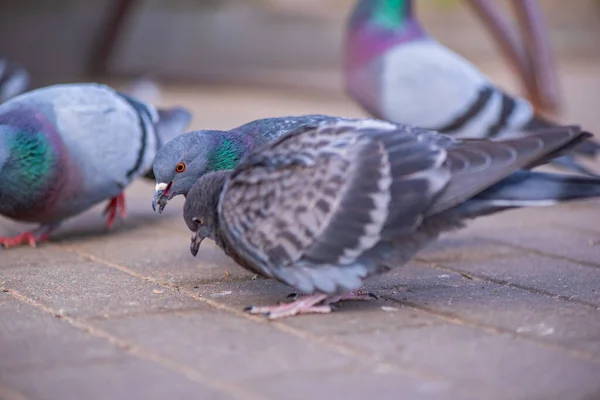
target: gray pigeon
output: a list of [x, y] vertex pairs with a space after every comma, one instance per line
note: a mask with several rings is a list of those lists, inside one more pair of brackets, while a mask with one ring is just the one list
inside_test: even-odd
[[464, 227], [466, 220], [512, 208], [554, 204], [564, 201], [600, 196], [600, 179], [534, 172], [524, 169], [547, 162], [574, 146], [589, 135], [574, 127], [557, 127], [523, 138], [500, 141], [451, 139], [432, 131], [406, 126], [393, 126], [372, 120], [355, 120], [306, 126], [250, 152], [233, 171], [212, 172], [201, 177], [188, 193], [184, 208], [184, 219], [191, 232], [191, 252], [195, 255], [203, 239], [209, 237], [241, 266], [259, 275], [286, 283], [305, 295], [295, 302], [271, 307], [249, 307], [251, 313], [268, 314], [271, 319], [312, 312], [323, 313], [331, 311], [330, 304], [339, 300], [364, 297], [364, 293], [358, 292], [365, 278], [402, 265], [442, 233]]
[[66, 219], [80, 213], [105, 200], [109, 200], [107, 225], [110, 229], [117, 213], [125, 216], [124, 190], [134, 179], [148, 172], [160, 144], [186, 128], [191, 114], [180, 108], [161, 110], [115, 91], [108, 86], [96, 84], [66, 84], [42, 88], [17, 96], [0, 105], [0, 214], [18, 221], [41, 223], [40, 229], [10, 238], [0, 238], [0, 243], [7, 247], [28, 243], [32, 245], [43, 240]]
[[[510, 95], [499, 88], [470, 62], [441, 44], [429, 35], [414, 15], [414, 1], [406, 0], [381, 1], [377, 0], [358, 0], [349, 20], [346, 36], [344, 58], [344, 75], [347, 92], [368, 112], [374, 117], [398, 123], [412, 124], [463, 138], [484, 138], [493, 140], [526, 135], [539, 129], [557, 126], [536, 113], [531, 103], [525, 98]], [[592, 176], [597, 176], [579, 163], [570, 154], [553, 160], [554, 164]], [[600, 144], [588, 139], [573, 149], [574, 153], [591, 158], [600, 153]]]
[[15, 62], [3, 57], [0, 57], [0, 103], [4, 102], [9, 99], [27, 90], [30, 84], [30, 79], [29, 74], [22, 66]]
[[152, 205], [154, 209], [161, 213], [169, 200], [178, 195], [186, 195], [196, 180], [204, 174], [213, 171], [234, 168], [246, 152], [299, 127], [323, 121], [343, 120], [343, 118], [321, 115], [304, 115], [259, 119], [247, 123], [228, 131], [208, 130], [202, 130], [185, 133], [170, 141], [160, 148], [153, 163], [153, 169], [156, 180], [155, 194]]

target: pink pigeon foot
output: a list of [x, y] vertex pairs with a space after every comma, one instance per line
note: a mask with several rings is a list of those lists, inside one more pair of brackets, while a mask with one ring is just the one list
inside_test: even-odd
[[125, 219], [126, 215], [126, 204], [125, 197], [124, 193], [120, 193], [119, 195], [111, 199], [104, 210], [104, 214], [108, 214], [106, 225], [108, 229], [111, 229], [115, 219], [116, 215], [119, 214], [121, 218]]
[[13, 237], [0, 237], [0, 244], [6, 248], [10, 248], [19, 246], [23, 244], [28, 244], [32, 247], [36, 247], [37, 243], [43, 242], [49, 240], [49, 235], [59, 224], [55, 224], [53, 225], [42, 226], [37, 229], [33, 231], [29, 231]]
[[274, 306], [262, 306], [264, 307], [249, 306], [244, 310], [252, 314], [261, 314], [266, 316], [271, 320], [289, 317], [303, 314], [320, 313], [318, 314], [329, 313], [333, 310], [330, 305], [317, 305], [323, 301], [329, 296], [321, 294], [312, 295], [304, 296], [293, 302], [281, 304]]
[[[377, 297], [363, 288], [352, 291], [342, 295], [326, 295], [320, 294], [303, 296], [290, 303], [286, 303], [273, 306], [258, 307], [254, 306], [248, 306], [245, 310], [252, 314], [261, 314], [266, 316], [270, 319], [279, 319], [303, 314], [318, 313], [322, 314], [332, 312], [332, 304], [342, 301], [353, 300], [366, 300], [377, 299]], [[296, 293], [287, 297], [295, 297]]]

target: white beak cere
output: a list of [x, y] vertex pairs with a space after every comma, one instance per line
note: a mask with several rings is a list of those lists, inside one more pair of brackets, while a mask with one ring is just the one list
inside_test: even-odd
[[167, 183], [157, 183], [155, 187], [155, 191], [163, 191], [167, 189], [168, 185]]

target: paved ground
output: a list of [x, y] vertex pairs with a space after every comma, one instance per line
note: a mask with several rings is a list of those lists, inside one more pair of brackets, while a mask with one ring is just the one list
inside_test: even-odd
[[[344, 304], [332, 315], [308, 316], [272, 322], [241, 312], [245, 305], [274, 303], [291, 292], [286, 286], [253, 277], [232, 263], [210, 244], [203, 244], [197, 259], [189, 255], [189, 235], [181, 218], [182, 199], [174, 200], [160, 217], [151, 211], [152, 182], [138, 182], [128, 190], [129, 216], [110, 233], [104, 231], [99, 207], [67, 223], [51, 243], [32, 249], [0, 250], [0, 399], [227, 399], [363, 399], [374, 396], [379, 399], [549, 399], [590, 400], [600, 398], [600, 246], [592, 243], [600, 238], [599, 200], [550, 208], [509, 212], [474, 222], [468, 229], [445, 237], [405, 267], [369, 282], [368, 288], [382, 297], [378, 301]], [[229, 127], [259, 116], [313, 112], [354, 115], [359, 111], [343, 98], [285, 94], [233, 88], [174, 88], [164, 100], [192, 105], [197, 116], [193, 127]], [[569, 69], [565, 79], [570, 118], [600, 129], [595, 100], [599, 87], [590, 66]], [[1, 220], [0, 234], [18, 234], [24, 226]]]

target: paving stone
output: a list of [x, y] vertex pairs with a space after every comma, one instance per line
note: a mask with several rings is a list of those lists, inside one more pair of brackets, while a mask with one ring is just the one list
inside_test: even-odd
[[307, 369], [317, 365], [321, 368], [336, 368], [348, 366], [356, 362], [353, 358], [282, 331], [266, 321], [255, 321], [244, 318], [235, 317], [229, 313], [216, 310], [206, 305], [205, 309], [187, 312], [150, 315], [124, 319], [93, 321], [94, 325], [115, 335], [126, 339], [180, 363], [202, 371], [211, 371], [212, 375], [225, 376], [234, 381], [242, 379], [286, 373]]
[[526, 255], [509, 258], [490, 259], [482, 261], [442, 262], [444, 266], [479, 276], [547, 292], [564, 298], [582, 301], [600, 306], [600, 268], [585, 266], [564, 260], [532, 255]]
[[10, 372], [31, 371], [68, 365], [80, 365], [96, 361], [104, 361], [121, 358], [125, 355], [123, 351], [104, 340], [91, 336], [55, 317], [16, 300], [7, 293], [0, 293], [0, 377]]
[[467, 261], [474, 261], [485, 260], [502, 257], [512, 257], [524, 254], [524, 252], [516, 249], [476, 237], [455, 236], [452, 232], [443, 236], [440, 239], [418, 253], [417, 258], [430, 262]]
[[270, 376], [255, 378], [244, 382], [249, 386], [260, 393], [275, 399], [292, 399], [304, 400], [308, 398], [315, 399], [338, 399], [357, 400], [369, 398], [375, 395], [377, 399], [395, 400], [400, 398], [422, 400], [430, 399], [457, 400], [481, 399], [476, 394], [468, 395], [450, 386], [446, 383], [421, 379], [383, 370], [379, 371], [358, 366], [352, 366], [342, 369], [325, 369], [315, 366], [314, 368], [298, 371], [291, 374], [277, 374]]
[[[209, 240], [202, 244], [201, 250], [196, 257], [192, 256], [189, 250], [189, 234], [181, 235], [168, 233], [158, 240], [154, 237], [129, 237], [125, 240], [119, 235], [108, 237], [101, 242], [80, 243], [73, 247], [77, 250], [97, 257], [103, 260], [126, 267], [144, 276], [149, 276], [161, 282], [169, 283], [178, 286], [193, 286], [226, 280], [249, 280], [253, 275], [237, 265]], [[133, 247], [137, 251], [130, 251]]]
[[586, 234], [600, 238], [600, 226], [595, 218], [590, 218], [590, 215], [594, 215], [597, 214], [600, 207], [600, 200], [593, 199], [587, 201], [567, 204], [561, 208], [560, 212], [553, 213], [551, 218], [547, 221], [550, 225], [561, 228], [568, 227], [574, 229], [580, 229]]
[[205, 399], [210, 400], [239, 398], [228, 393], [224, 393], [188, 379], [179, 373], [169, 370], [158, 364], [135, 358], [130, 356], [125, 359], [108, 362], [74, 366], [60, 365], [50, 368], [3, 374], [0, 380], [5, 385], [19, 391], [29, 398], [39, 400], [69, 400], [142, 399], [146, 400], [183, 399]]
[[577, 229], [579, 222], [569, 216], [578, 215], [579, 220], [587, 218], [589, 224], [596, 224], [594, 218], [590, 218], [590, 213], [597, 213], [597, 208], [592, 207], [597, 203], [590, 204], [579, 204], [534, 208], [507, 212], [494, 216], [477, 219], [468, 224], [469, 228], [446, 235], [454, 240], [462, 240], [467, 241], [468, 239], [489, 240], [518, 246], [544, 252], [553, 255], [567, 257], [577, 261], [595, 264], [600, 268], [600, 245], [590, 247], [590, 242], [600, 240], [600, 234], [596, 234], [591, 228]]
[[45, 244], [45, 245], [35, 249], [28, 247], [20, 247], [9, 249], [0, 248], [0, 285], [4, 275], [7, 274], [9, 269], [15, 267], [19, 268], [26, 267], [42, 267], [49, 268], [79, 261], [81, 260], [77, 255], [65, 252], [57, 244]]
[[188, 296], [162, 287], [101, 264], [81, 259], [77, 262], [61, 263], [60, 265], [14, 268], [4, 271], [2, 280], [4, 288], [16, 290], [20, 293], [67, 315], [91, 318], [153, 312], [168, 309], [192, 308], [198, 306], [196, 302]]
[[600, 246], [590, 246], [590, 241], [598, 240], [600, 237], [580, 232], [562, 230], [555, 228], [548, 229], [524, 230], [512, 233], [498, 229], [488, 229], [485, 233], [485, 237], [503, 242], [536, 250], [551, 255], [566, 257], [573, 260], [592, 264], [600, 268]]
[[[377, 282], [381, 287], [372, 289], [378, 293], [385, 292], [385, 298], [408, 302], [435, 312], [449, 315], [475, 323], [490, 327], [495, 327], [531, 337], [538, 341], [558, 344], [565, 347], [586, 352], [600, 360], [600, 311], [591, 307], [561, 300], [514, 287], [475, 280], [466, 279], [458, 274], [448, 274], [444, 278], [440, 278], [440, 270], [424, 266], [408, 264], [403, 272], [395, 271], [387, 275], [385, 279]], [[416, 279], [412, 278], [418, 274], [422, 275]]]
[[443, 324], [411, 326], [395, 330], [379, 330], [372, 332], [349, 333], [345, 335], [337, 335], [333, 338], [368, 352], [380, 354], [388, 361], [411, 368], [416, 371], [428, 371], [449, 379], [457, 387], [467, 388], [487, 399], [582, 399], [594, 393], [600, 393], [600, 382], [597, 378], [600, 374], [600, 363], [575, 358], [562, 351], [552, 351], [542, 346], [518, 340], [509, 335], [492, 334], [459, 325]]

